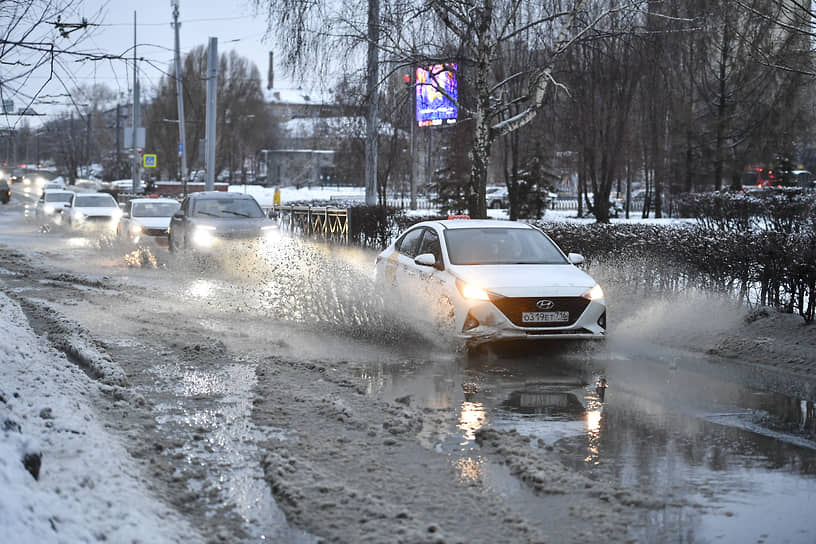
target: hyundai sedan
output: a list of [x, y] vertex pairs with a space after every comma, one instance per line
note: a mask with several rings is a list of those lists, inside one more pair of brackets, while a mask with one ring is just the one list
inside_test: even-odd
[[491, 220], [450, 219], [418, 223], [401, 235], [375, 259], [375, 281], [382, 290], [398, 290], [402, 296], [423, 297], [423, 302], [438, 324], [453, 327], [454, 333], [471, 347], [490, 342], [509, 340], [581, 339], [603, 339], [606, 334], [606, 306], [603, 290], [592, 277], [575, 266], [585, 261], [581, 255], [574, 253], [567, 255], [542, 231], [524, 223]]

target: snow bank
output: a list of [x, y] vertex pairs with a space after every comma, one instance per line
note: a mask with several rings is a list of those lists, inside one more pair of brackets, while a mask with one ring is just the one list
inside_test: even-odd
[[[202, 541], [191, 527], [153, 495], [147, 486], [138, 468], [118, 439], [104, 428], [92, 405], [93, 399], [101, 399], [101, 386], [49, 345], [46, 340], [35, 335], [19, 305], [0, 292], [0, 422], [0, 490], [0, 542], [30, 543], [51, 542], [179, 542]], [[22, 460], [25, 454], [41, 454], [41, 465], [37, 480], [24, 466]]]

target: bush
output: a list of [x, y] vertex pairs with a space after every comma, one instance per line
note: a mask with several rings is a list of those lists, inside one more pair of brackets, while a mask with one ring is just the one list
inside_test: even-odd
[[665, 227], [631, 224], [612, 225], [559, 223], [538, 225], [565, 251], [582, 253], [589, 262], [625, 262], [635, 266], [620, 267], [621, 280], [646, 291], [683, 289], [690, 287], [703, 287], [731, 295], [746, 303], [771, 306], [783, 312], [798, 313], [808, 322], [813, 321], [816, 310], [816, 231], [790, 233], [767, 231], [729, 231], [699, 227], [695, 228]]

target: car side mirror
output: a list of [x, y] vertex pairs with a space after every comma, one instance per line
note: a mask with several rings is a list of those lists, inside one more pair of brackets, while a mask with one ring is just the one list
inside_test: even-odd
[[176, 211], [173, 215], [173, 218], [180, 219], [181, 219], [184, 217], [184, 213], [182, 210], [178, 210], [180, 211]]
[[574, 265], [579, 265], [585, 262], [585, 258], [580, 254], [576, 253], [569, 253], [568, 256], [568, 260]]
[[437, 263], [436, 264], [436, 259], [433, 254], [429, 253], [425, 253], [419, 255], [415, 257], [414, 262], [418, 265], [422, 266], [435, 267]]

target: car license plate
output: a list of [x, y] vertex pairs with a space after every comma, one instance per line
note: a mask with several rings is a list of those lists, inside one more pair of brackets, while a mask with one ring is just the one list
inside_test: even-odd
[[555, 312], [522, 312], [522, 323], [541, 323], [564, 322], [569, 322], [569, 312], [565, 311], [559, 311]]

